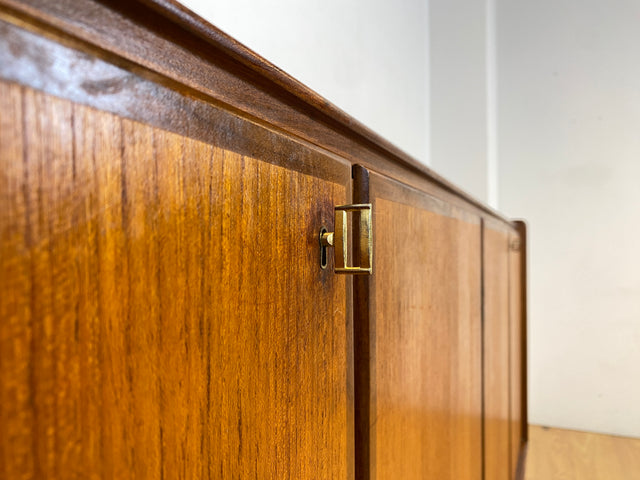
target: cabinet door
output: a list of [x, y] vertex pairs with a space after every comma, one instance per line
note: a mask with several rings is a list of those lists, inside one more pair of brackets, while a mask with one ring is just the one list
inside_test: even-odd
[[510, 341], [509, 327], [510, 323], [509, 294], [509, 232], [506, 227], [487, 221], [484, 230], [483, 240], [484, 304], [484, 428], [485, 478], [493, 480], [509, 480], [511, 460], [510, 437]]
[[356, 167], [354, 178], [354, 202], [373, 203], [374, 264], [372, 277], [360, 277], [355, 280], [356, 466], [356, 477], [371, 480], [401, 479], [480, 480], [482, 475], [481, 440], [481, 232], [479, 218], [433, 197], [375, 173]]
[[[198, 101], [180, 98], [178, 106], [170, 104], [176, 94], [152, 83], [153, 96], [136, 99], [150, 83], [139, 77], [114, 94], [111, 108], [119, 110], [118, 98], [129, 98], [128, 116], [146, 115], [150, 108], [169, 108], [179, 131], [172, 132], [0, 80], [0, 396], [0, 477], [5, 478], [175, 478], [256, 478], [345, 479], [350, 477], [351, 380], [348, 373], [351, 330], [345, 279], [319, 267], [318, 233], [322, 225], [331, 226], [334, 205], [348, 202], [349, 165]], [[106, 79], [132, 75], [93, 59], [94, 75], [102, 68]], [[51, 46], [81, 64], [88, 57]], [[210, 137], [208, 141], [188, 137], [189, 131]], [[207, 122], [207, 128], [198, 130], [197, 122]]]

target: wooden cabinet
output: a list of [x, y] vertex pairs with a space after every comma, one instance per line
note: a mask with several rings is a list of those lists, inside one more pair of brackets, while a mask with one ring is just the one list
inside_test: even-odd
[[[524, 228], [477, 202], [211, 26], [168, 0], [135, 2], [0, 0], [0, 431], [0, 478], [140, 478], [453, 479], [515, 479], [526, 440], [526, 312]], [[333, 250], [328, 249], [328, 268], [321, 268], [320, 228], [334, 229], [334, 206], [352, 203], [373, 204], [373, 275], [352, 277], [333, 273]], [[349, 244], [358, 245], [357, 221]]]

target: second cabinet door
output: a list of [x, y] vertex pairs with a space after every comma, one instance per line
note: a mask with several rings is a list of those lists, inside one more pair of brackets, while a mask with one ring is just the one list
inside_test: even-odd
[[373, 203], [374, 253], [374, 271], [372, 276], [355, 279], [356, 466], [356, 477], [374, 480], [398, 479], [478, 480], [482, 477], [481, 306], [481, 234], [480, 219], [474, 215], [381, 175], [356, 167], [354, 171], [354, 202]]

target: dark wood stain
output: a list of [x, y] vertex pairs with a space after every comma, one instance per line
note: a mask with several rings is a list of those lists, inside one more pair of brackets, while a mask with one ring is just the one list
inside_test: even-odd
[[[355, 391], [354, 442], [355, 450], [354, 454], [355, 476], [356, 480], [368, 480], [370, 476], [372, 436], [370, 425], [372, 399], [371, 390], [372, 381], [371, 376], [372, 347], [375, 341], [372, 337], [373, 330], [371, 323], [371, 278], [367, 276], [356, 276], [353, 280], [354, 285], [353, 300], [354, 322], [354, 387]], [[369, 173], [363, 166], [355, 165], [352, 170], [353, 182], [353, 203], [370, 203]], [[357, 238], [359, 231], [356, 224], [353, 235]]]
[[[278, 134], [246, 120], [230, 112], [205, 102], [187, 97], [162, 85], [147, 80], [123, 69], [0, 20], [0, 25], [4, 30], [4, 35], [0, 36], [0, 57], [3, 67], [0, 71], [0, 77], [64, 98], [187, 137], [213, 144], [240, 154], [255, 157], [294, 170], [344, 183], [349, 179], [348, 168], [337, 170], [330, 167], [333, 161], [345, 162], [318, 150], [318, 148]], [[23, 48], [19, 56], [11, 53], [11, 45], [32, 45], [32, 48]], [[41, 63], [41, 57], [59, 59], [57, 63]], [[33, 75], [34, 70], [40, 71], [39, 75]]]

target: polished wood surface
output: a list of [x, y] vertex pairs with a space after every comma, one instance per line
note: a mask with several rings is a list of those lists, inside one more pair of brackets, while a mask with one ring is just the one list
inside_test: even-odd
[[529, 430], [529, 442], [525, 480], [637, 480], [640, 476], [640, 439], [621, 437], [530, 425]]
[[[0, 478], [350, 478], [351, 381], [349, 377], [350, 325], [345, 278], [318, 268], [318, 232], [322, 224], [331, 225], [333, 205], [347, 202], [346, 185], [302, 173], [57, 98], [14, 84], [0, 81], [0, 292]], [[340, 176], [347, 179], [350, 171], [344, 164], [324, 159]]]
[[[403, 478], [408, 480], [427, 478], [480, 480], [482, 475], [481, 434], [481, 240], [479, 218], [455, 210], [435, 199], [371, 172], [368, 194], [374, 205], [375, 245], [374, 272], [370, 294], [368, 319], [371, 336], [370, 357], [370, 432], [371, 452], [369, 474], [372, 480]], [[356, 323], [364, 320], [358, 315]]]
[[486, 225], [483, 229], [483, 271], [484, 293], [484, 414], [484, 460], [485, 478], [493, 480], [511, 480], [511, 459], [512, 455], [510, 427], [510, 372], [509, 353], [511, 341], [509, 332], [510, 322], [509, 293], [509, 232], [505, 229], [498, 230]]
[[522, 323], [522, 312], [521, 289], [523, 279], [522, 274], [522, 243], [518, 232], [512, 232], [509, 237], [509, 303], [509, 380], [510, 402], [510, 444], [511, 454], [510, 458], [511, 478], [516, 478], [518, 472], [520, 455], [524, 441], [522, 421], [523, 417], [522, 384], [524, 380], [522, 368], [523, 357], [522, 352], [522, 338], [523, 334]]

